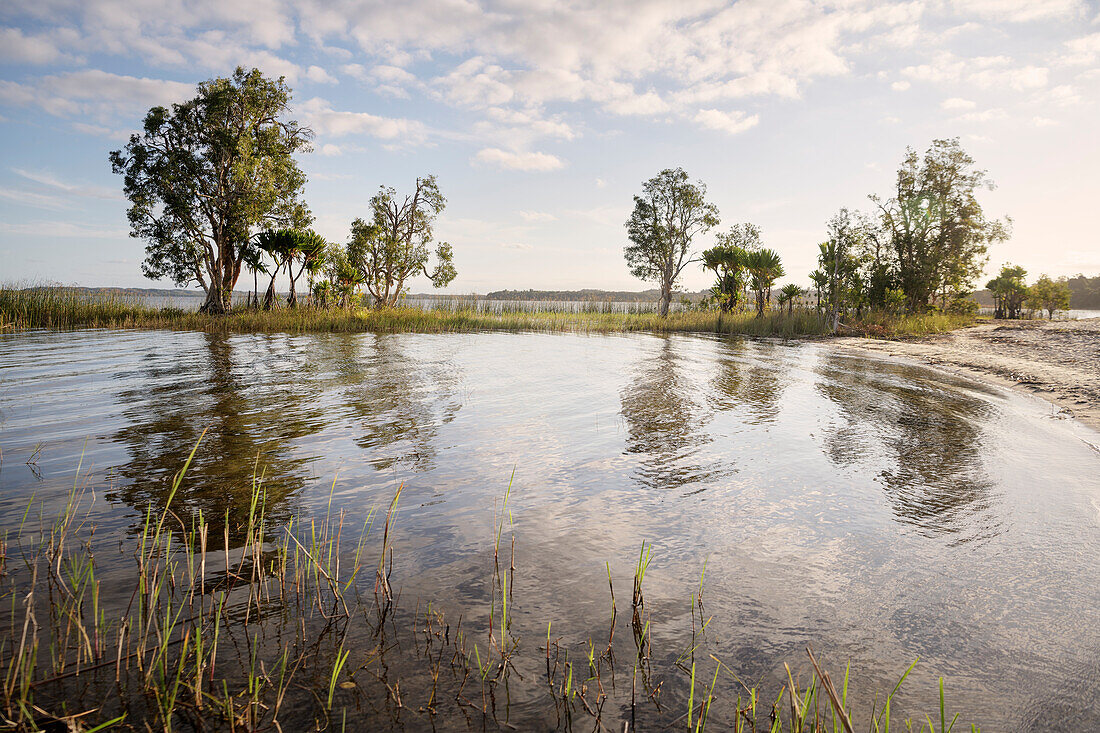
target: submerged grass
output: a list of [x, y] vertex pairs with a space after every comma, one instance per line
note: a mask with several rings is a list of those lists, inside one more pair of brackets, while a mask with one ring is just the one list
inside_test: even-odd
[[[777, 691], [745, 683], [723, 659], [701, 652], [709, 624], [703, 609], [703, 573], [692, 593], [691, 647], [672, 663], [669, 650], [655, 651], [644, 588], [654, 548], [643, 541], [634, 569], [631, 621], [634, 642], [613, 643], [616, 613], [610, 565], [611, 623], [606, 649], [592, 637], [565, 642], [552, 636], [553, 623], [525, 610], [524, 629], [546, 627], [545, 646], [516, 633], [515, 555], [505, 564], [500, 553], [510, 490], [501, 505], [486, 575], [492, 587], [488, 613], [453, 620], [432, 604], [409, 611], [390, 579], [395, 567], [394, 522], [401, 490], [390, 500], [379, 544], [369, 542], [375, 511], [369, 513], [358, 537], [349, 537], [347, 515], [327, 509], [323, 517], [271, 521], [260, 477], [254, 483], [248, 516], [240, 527], [219, 526], [201, 514], [188, 524], [177, 515], [172, 505], [194, 452], [173, 479], [165, 507], [146, 511], [133, 542], [116, 548], [126, 559], [120, 569], [105, 561], [111, 537], [98, 549], [84, 493], [75, 487], [56, 517], [26, 521], [0, 539], [0, 676], [0, 727], [19, 730], [139, 730], [514, 729], [520, 727], [596, 730], [684, 729], [700, 733], [710, 726], [742, 733], [853, 733], [860, 718], [870, 733], [889, 733], [892, 701], [916, 663], [910, 664], [883, 703], [861, 716], [854, 715], [846, 668], [840, 691], [809, 648], [810, 680], [803, 685], [785, 662], [786, 678]], [[894, 728], [949, 733], [959, 716], [950, 719], [940, 679], [938, 729], [932, 718], [895, 720]], [[378, 556], [376, 578], [354, 582], [373, 561]], [[514, 712], [510, 700], [522, 689], [525, 712]], [[583, 663], [569, 657], [575, 648], [586, 649]]]
[[[770, 311], [759, 317], [752, 313], [721, 313], [714, 311], [680, 311], [663, 318], [652, 312], [614, 312], [609, 309], [586, 308], [575, 311], [538, 311], [521, 308], [492, 310], [479, 309], [476, 305], [431, 309], [408, 307], [377, 309], [320, 309], [307, 307], [267, 311], [239, 308], [224, 316], [213, 316], [178, 308], [155, 308], [137, 299], [118, 296], [93, 296], [60, 288], [18, 289], [0, 285], [0, 330], [102, 328], [147, 328], [235, 333], [270, 332], [305, 333], [312, 332], [441, 333], [485, 330], [602, 333], [643, 331], [657, 333], [691, 332], [764, 337], [797, 338], [826, 336], [831, 332], [824, 319], [816, 310]], [[903, 316], [872, 314], [848, 327], [845, 332], [892, 338], [947, 331], [974, 322], [971, 318], [945, 315]]]

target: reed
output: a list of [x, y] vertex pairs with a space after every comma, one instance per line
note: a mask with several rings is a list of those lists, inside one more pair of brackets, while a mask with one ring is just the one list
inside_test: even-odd
[[[545, 666], [545, 684], [525, 683], [544, 692], [543, 707], [555, 715], [558, 728], [667, 728], [701, 732], [716, 725], [737, 731], [854, 733], [847, 669], [839, 691], [812, 651], [810, 680], [803, 686], [790, 669], [776, 697], [746, 683], [718, 656], [700, 654], [710, 622], [703, 614], [704, 572], [689, 590], [692, 608], [691, 648], [670, 664], [665, 650], [655, 650], [645, 589], [656, 550], [643, 542], [634, 565], [631, 620], [634, 652], [628, 684], [616, 677], [614, 584], [608, 563], [611, 630], [606, 641], [553, 638], [554, 621], [523, 614], [523, 598], [513, 598], [516, 538], [507, 488], [497, 513], [486, 572], [493, 587], [485, 620], [451, 619], [436, 605], [402, 607], [399, 592], [400, 560], [394, 540], [400, 487], [388, 503], [374, 577], [355, 582], [370, 565], [368, 546], [375, 512], [372, 508], [357, 537], [348, 530], [348, 515], [329, 506], [321, 517], [269, 518], [261, 471], [253, 484], [248, 513], [238, 526], [220, 525], [199, 513], [193, 521], [181, 520], [174, 504], [198, 445], [173, 479], [163, 508], [147, 510], [131, 544], [118, 543], [109, 587], [100, 572], [114, 543], [97, 536], [86, 496], [76, 483], [56, 518], [44, 516], [41, 499], [28, 504], [22, 523], [0, 542], [0, 600], [6, 610], [0, 634], [0, 727], [22, 730], [94, 731], [109, 728], [177, 730], [281, 730], [351, 728], [512, 728], [510, 698], [524, 671]], [[871, 733], [889, 733], [892, 701], [916, 662], [912, 663], [879, 708], [864, 718]], [[949, 733], [959, 717], [949, 715], [941, 679], [938, 726], [927, 716], [928, 733]], [[546, 623], [545, 645], [523, 642], [522, 631]], [[506, 528], [511, 530], [511, 559], [502, 558]], [[570, 648], [583, 647], [585, 656], [571, 658]], [[526, 695], [525, 708], [538, 704], [538, 696]], [[471, 641], [484, 632], [485, 646]]]
[[[790, 313], [774, 310], [762, 314], [688, 310], [670, 313], [666, 318], [638, 306], [628, 311], [613, 310], [610, 304], [582, 304], [578, 309], [532, 309], [529, 304], [483, 308], [475, 301], [441, 301], [448, 306], [344, 309], [304, 307], [266, 311], [239, 307], [226, 316], [213, 316], [176, 308], [157, 308], [143, 304], [139, 299], [111, 296], [91, 296], [59, 288], [18, 289], [0, 285], [0, 330], [103, 328], [138, 328], [203, 331], [217, 333], [284, 332], [288, 333], [359, 332], [391, 333], [402, 332], [433, 333], [488, 331], [518, 331], [600, 333], [637, 332], [666, 333], [703, 333], [791, 339], [828, 336], [832, 333], [821, 313], [803, 307]], [[875, 313], [846, 326], [845, 333], [893, 338], [943, 332], [969, 324], [973, 319], [939, 314], [900, 317]]]

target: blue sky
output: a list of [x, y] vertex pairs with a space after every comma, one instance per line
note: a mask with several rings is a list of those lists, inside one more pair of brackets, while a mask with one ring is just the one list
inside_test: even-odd
[[[0, 281], [50, 281], [86, 285], [152, 286], [140, 273], [143, 244], [128, 237], [120, 179], [110, 173], [107, 152], [121, 146], [149, 107], [189, 97], [196, 83], [244, 65], [286, 77], [294, 90], [294, 117], [315, 129], [315, 151], [301, 158], [318, 232], [341, 242], [380, 184], [407, 190], [417, 175], [435, 173], [449, 202], [436, 233], [453, 244], [459, 275], [448, 291], [467, 294], [507, 287], [642, 289], [623, 264], [624, 223], [642, 181], [666, 167], [680, 166], [705, 183], [726, 227], [746, 220], [762, 227], [765, 243], [782, 254], [791, 280], [805, 284], [828, 218], [841, 206], [867, 210], [869, 193], [887, 194], [907, 145], [923, 150], [933, 138], [957, 137], [998, 185], [982, 199], [988, 214], [1014, 218], [1014, 238], [991, 249], [989, 271], [1010, 260], [1038, 275], [1100, 274], [1100, 241], [1094, 221], [1100, 165], [1100, 7], [1084, 0], [914, 0], [910, 2], [766, 0], [660, 2], [492, 2], [412, 0], [405, 2], [226, 0], [41, 0], [0, 5]], [[699, 289], [710, 279], [692, 266], [683, 284]], [[713, 233], [698, 240], [699, 250], [713, 243]]]

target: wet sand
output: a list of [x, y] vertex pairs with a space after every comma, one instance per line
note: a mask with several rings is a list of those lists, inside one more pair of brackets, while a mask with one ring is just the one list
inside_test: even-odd
[[833, 342], [840, 348], [870, 352], [919, 361], [962, 374], [1029, 391], [1044, 398], [1059, 408], [1058, 417], [1071, 417], [1096, 430], [1100, 430], [1100, 318], [1071, 321], [994, 321], [949, 333], [905, 341], [888, 341], [851, 337], [840, 338]]

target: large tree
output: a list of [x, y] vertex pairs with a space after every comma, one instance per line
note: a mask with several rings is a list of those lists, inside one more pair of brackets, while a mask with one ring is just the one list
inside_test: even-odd
[[974, 168], [974, 161], [962, 148], [957, 139], [934, 140], [922, 158], [910, 148], [897, 174], [894, 196], [884, 200], [872, 196], [881, 220], [880, 235], [884, 237], [895, 254], [898, 280], [911, 311], [925, 310], [936, 296], [944, 303], [955, 293], [971, 289], [972, 282], [981, 272], [989, 243], [1007, 238], [1010, 221], [989, 220], [976, 199], [977, 190], [994, 186], [984, 171]]
[[180, 287], [196, 281], [208, 294], [202, 311], [222, 314], [231, 308], [231, 294], [256, 235], [261, 231], [308, 226], [312, 217], [300, 197], [306, 179], [292, 155], [309, 149], [311, 130], [285, 118], [292, 95], [283, 78], [268, 80], [260, 71], [237, 68], [231, 78], [217, 78], [199, 84], [195, 98], [171, 107], [153, 107], [146, 116], [142, 133], [132, 135], [125, 149], [110, 153], [113, 172], [124, 175], [124, 192], [131, 205], [128, 211], [132, 237], [146, 240], [146, 257], [141, 270], [152, 279], [169, 277]]
[[372, 297], [376, 307], [393, 306], [404, 292], [406, 279], [417, 274], [423, 274], [431, 280], [433, 287], [444, 287], [456, 277], [451, 245], [443, 241], [435, 246], [436, 263], [432, 271], [428, 270], [435, 218], [443, 211], [446, 201], [439, 189], [436, 176], [417, 178], [413, 194], [399, 198], [394, 188], [382, 187], [370, 201], [371, 220], [356, 219], [352, 224], [347, 252], [350, 263], [364, 276], [362, 282]]
[[626, 259], [633, 275], [643, 280], [657, 282], [660, 288], [660, 316], [667, 316], [672, 294], [682, 270], [691, 262], [690, 252], [693, 237], [719, 225], [718, 208], [705, 200], [706, 186], [702, 181], [692, 183], [682, 168], [664, 170], [643, 184], [643, 195], [634, 197], [635, 207], [626, 224], [630, 244], [624, 250]]

